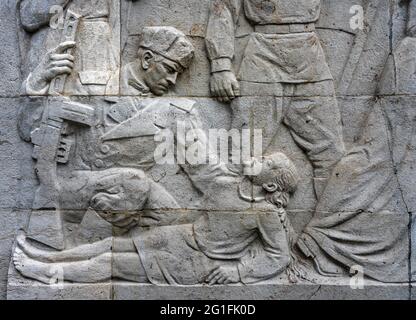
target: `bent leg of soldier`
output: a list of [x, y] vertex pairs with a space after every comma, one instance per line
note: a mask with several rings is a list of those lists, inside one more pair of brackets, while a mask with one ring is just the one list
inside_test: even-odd
[[284, 114], [284, 123], [289, 129], [295, 141], [306, 153], [313, 166], [314, 172], [314, 183], [317, 199], [319, 199], [323, 192], [334, 167], [345, 153], [345, 148], [343, 140], [341, 117], [332, 81], [324, 81], [322, 82], [287, 86], [286, 96], [283, 108]]

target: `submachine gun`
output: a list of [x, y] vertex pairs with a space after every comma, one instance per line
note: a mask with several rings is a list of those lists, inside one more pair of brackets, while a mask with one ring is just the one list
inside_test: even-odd
[[[31, 133], [32, 141], [34, 145], [33, 158], [37, 160], [35, 170], [40, 183], [35, 195], [32, 211], [27, 232], [27, 237], [58, 250], [63, 250], [65, 246], [62, 218], [59, 203], [61, 189], [57, 174], [58, 164], [64, 164], [68, 162], [73, 142], [68, 137], [68, 124], [73, 123], [84, 126], [92, 126], [95, 112], [93, 107], [73, 102], [61, 95], [64, 91], [67, 75], [61, 75], [52, 80], [49, 92], [50, 96], [45, 106], [40, 126]], [[65, 21], [61, 42], [75, 40], [78, 24], [81, 17], [68, 9]], [[68, 49], [66, 53], [72, 54], [72, 49]]]

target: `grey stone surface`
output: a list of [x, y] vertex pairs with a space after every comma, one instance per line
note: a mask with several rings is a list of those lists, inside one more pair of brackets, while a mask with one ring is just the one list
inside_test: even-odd
[[415, 214], [412, 214], [411, 229], [411, 249], [412, 247], [411, 254], [411, 279], [413, 283], [416, 279], [416, 255], [414, 250], [413, 250], [416, 246], [416, 237], [414, 236], [416, 231], [416, 221]]
[[[416, 274], [416, 125], [416, 0], [232, 0], [97, 0], [93, 1], [70, 0], [5, 0], [0, 3], [0, 74], [0, 173], [0, 299], [11, 299], [373, 299], [416, 300], [414, 286]], [[212, 138], [223, 133], [221, 141]]]
[[20, 64], [21, 62], [20, 46], [22, 43], [21, 39], [19, 18], [18, 11], [18, 0], [7, 0], [2, 2], [0, 13], [0, 30], [1, 34], [0, 39], [4, 46], [0, 53], [0, 69], [4, 77], [0, 85], [0, 97], [14, 97], [18, 95], [20, 90], [21, 82]]
[[301, 284], [293, 285], [282, 283], [273, 285], [271, 284], [262, 284], [251, 287], [236, 286], [220, 287], [195, 287], [174, 289], [171, 287], [165, 287], [143, 286], [131, 284], [114, 284], [114, 298], [120, 300], [129, 299], [133, 297], [138, 300], [164, 299], [175, 300], [191, 299], [200, 300], [233, 300], [237, 296], [242, 300], [409, 300], [409, 286], [404, 284], [400, 285], [369, 285], [361, 290], [352, 290], [348, 284], [341, 284], [323, 285]]
[[[30, 156], [31, 148], [20, 139], [17, 129], [16, 122], [18, 115], [19, 106], [21, 101], [19, 98], [0, 98], [0, 112], [1, 116], [0, 125], [0, 164], [2, 175], [2, 183], [0, 189], [1, 194], [0, 207], [0, 215], [2, 223], [0, 225], [0, 239], [1, 243], [0, 248], [1, 263], [0, 272], [0, 295], [3, 299], [6, 297], [7, 273], [9, 263], [12, 252], [12, 245], [18, 229], [25, 226], [27, 221], [28, 213], [25, 209], [30, 207], [21, 205], [21, 199], [24, 198], [24, 188], [20, 188], [27, 178], [22, 170], [25, 166], [32, 173]], [[29, 159], [28, 163], [25, 159]], [[23, 191], [20, 194], [19, 190]]]
[[23, 286], [10, 289], [8, 298], [12, 300], [23, 299], [28, 300], [46, 298], [53, 296], [58, 299], [71, 300], [75, 299], [114, 300], [187, 300], [234, 300], [237, 295], [242, 300], [409, 300], [409, 285], [405, 284], [397, 285], [383, 285], [371, 284], [362, 289], [353, 290], [347, 283], [327, 285], [317, 284], [303, 284], [291, 285], [286, 283], [272, 284], [262, 284], [250, 287], [236, 285], [230, 286], [204, 286], [180, 287], [145, 285], [130, 283], [115, 282], [107, 285], [67, 285], [65, 289], [53, 289], [41, 284], [34, 287], [30, 290]]

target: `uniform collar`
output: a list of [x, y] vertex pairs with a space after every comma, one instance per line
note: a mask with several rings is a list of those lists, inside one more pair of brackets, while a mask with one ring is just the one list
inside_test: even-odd
[[138, 76], [136, 72], [133, 64], [132, 63], [129, 67], [128, 81], [128, 85], [137, 90], [143, 95], [147, 96], [151, 94], [150, 88], [142, 81], [141, 80]]

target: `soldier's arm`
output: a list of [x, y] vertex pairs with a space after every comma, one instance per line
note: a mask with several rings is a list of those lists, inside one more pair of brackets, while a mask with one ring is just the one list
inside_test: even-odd
[[31, 32], [35, 32], [40, 28], [48, 24], [50, 20], [51, 16], [50, 10], [54, 6], [62, 6], [63, 8], [72, 0], [23, 0], [21, 4], [20, 9], [21, 22], [26, 31]]
[[409, 7], [408, 22], [408, 26], [407, 31], [409, 36], [416, 37], [416, 0], [410, 0]]
[[206, 43], [209, 58], [211, 62], [211, 70], [212, 74], [211, 85], [211, 91], [214, 97], [217, 97], [220, 101], [227, 102], [231, 101], [239, 92], [238, 84], [232, 71], [232, 61], [234, 57], [235, 49], [235, 27], [242, 8], [242, 0], [214, 0], [211, 5], [209, 21], [207, 26]]
[[[176, 150], [186, 150], [185, 159], [181, 155], [176, 154], [179, 164], [191, 181], [194, 187], [202, 193], [206, 191], [207, 185], [211, 184], [215, 179], [220, 177], [235, 176], [235, 174], [229, 171], [226, 165], [220, 162], [217, 155], [216, 148], [212, 146], [207, 133], [208, 130], [204, 127], [200, 113], [198, 111], [198, 105], [189, 103], [186, 107], [188, 109], [185, 122], [185, 130], [186, 136], [184, 141], [177, 133], [176, 136]], [[198, 150], [198, 153], [194, 154], [189, 150]], [[192, 134], [197, 139], [190, 139]]]
[[[241, 281], [246, 284], [250, 284], [269, 279], [285, 271], [289, 265], [290, 261], [290, 254], [287, 236], [277, 212], [271, 213], [259, 213], [257, 219], [259, 237], [260, 241], [251, 245], [254, 246], [247, 255], [242, 258], [238, 266]], [[255, 250], [255, 254], [249, 254], [251, 253]]]
[[206, 40], [206, 45], [208, 53], [208, 56], [211, 62], [211, 68], [212, 72], [227, 71], [231, 71], [231, 62], [234, 56], [235, 27], [241, 7], [241, 0], [214, 0], [210, 10], [210, 15], [207, 29]]

